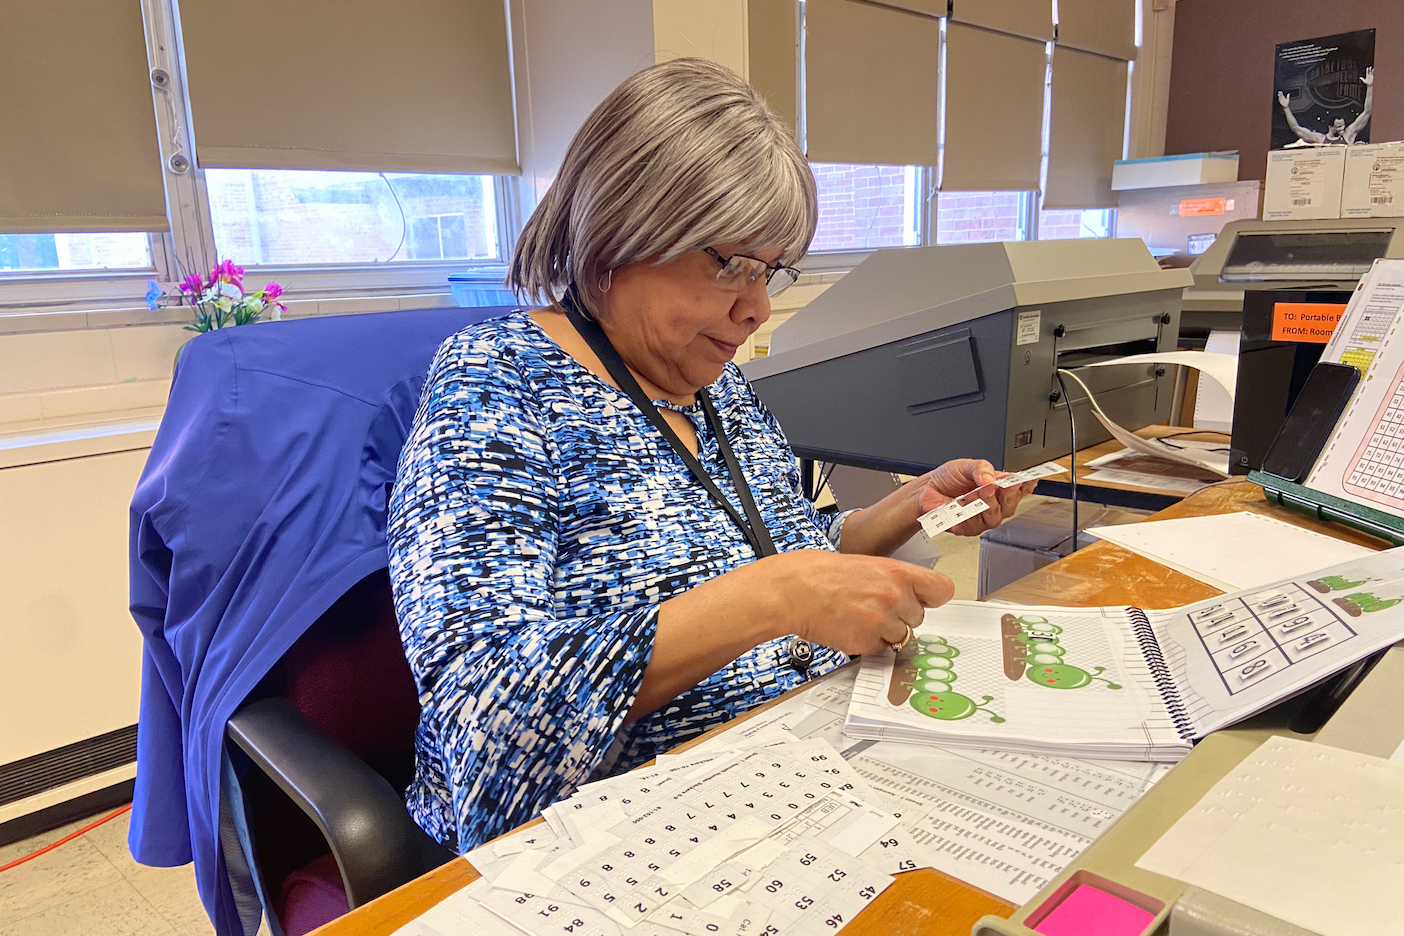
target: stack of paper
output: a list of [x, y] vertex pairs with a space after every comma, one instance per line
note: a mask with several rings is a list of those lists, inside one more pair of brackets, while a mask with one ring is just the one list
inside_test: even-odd
[[851, 669], [687, 752], [659, 757], [657, 765], [579, 788], [574, 796], [545, 810], [546, 822], [477, 849], [466, 856], [484, 876], [399, 932], [399, 936], [583, 936], [680, 936], [833, 933], [883, 891], [897, 872], [932, 866], [1018, 904], [1034, 895], [1165, 771], [1158, 765], [1100, 765], [1091, 762], [847, 740], [839, 734], [857, 672]]

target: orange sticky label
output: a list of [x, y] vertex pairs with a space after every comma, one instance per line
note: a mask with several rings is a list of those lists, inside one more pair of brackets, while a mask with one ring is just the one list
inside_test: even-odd
[[1226, 198], [1204, 198], [1202, 199], [1188, 199], [1180, 201], [1180, 217], [1191, 217], [1225, 215], [1227, 208]]
[[1271, 338], [1275, 341], [1307, 342], [1324, 344], [1329, 341], [1336, 325], [1347, 308], [1346, 304], [1310, 303], [1289, 303], [1279, 302], [1274, 304]]

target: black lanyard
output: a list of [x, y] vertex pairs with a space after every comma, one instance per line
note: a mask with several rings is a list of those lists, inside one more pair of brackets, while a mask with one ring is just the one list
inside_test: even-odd
[[[723, 494], [697, 459], [686, 447], [651, 399], [647, 396], [598, 323], [583, 313], [572, 286], [559, 304], [577, 331], [587, 342], [623, 391], [677, 453], [694, 477], [739, 527], [758, 559], [774, 555], [777, 551], [753, 498], [751, 490], [727, 437], [724, 427], [705, 388], [696, 392], [706, 421], [713, 434], [745, 513], [744, 518]], [[812, 646], [797, 636], [789, 643], [790, 665], [801, 671], [806, 670], [813, 658]]]

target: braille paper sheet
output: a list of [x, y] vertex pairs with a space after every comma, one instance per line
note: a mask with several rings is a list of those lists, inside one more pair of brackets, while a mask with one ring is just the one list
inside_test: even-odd
[[1226, 592], [1265, 586], [1286, 578], [1305, 576], [1321, 568], [1369, 556], [1372, 550], [1261, 514], [1243, 511], [1232, 513], [1090, 528], [1085, 531]]
[[1187, 882], [1324, 936], [1390, 936], [1404, 933], [1404, 914], [1398, 900], [1399, 883], [1404, 880], [1404, 764], [1290, 738], [1272, 737], [1218, 783], [1141, 857], [1136, 866]]
[[1109, 764], [845, 739], [840, 732], [857, 670], [851, 668], [817, 682], [815, 687], [688, 751], [660, 756], [656, 765], [589, 784], [545, 812], [549, 825], [537, 825], [468, 853], [484, 878], [400, 932], [404, 936], [497, 936], [503, 920], [533, 936], [678, 936], [810, 934], [836, 932], [903, 871], [932, 866], [1017, 904], [1032, 896], [1165, 771], [1158, 764]]

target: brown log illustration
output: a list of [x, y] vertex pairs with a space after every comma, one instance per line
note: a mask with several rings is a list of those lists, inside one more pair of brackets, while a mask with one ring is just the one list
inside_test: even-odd
[[919, 651], [917, 641], [912, 640], [896, 654], [888, 694], [889, 703], [895, 706], [905, 705], [916, 682], [918, 673], [913, 662]]
[[1023, 628], [1016, 615], [1006, 614], [1001, 617], [1001, 639], [1004, 673], [1009, 680], [1017, 681], [1023, 676], [1026, 664], [1027, 650], [1025, 645], [1020, 639], [1023, 635]]

